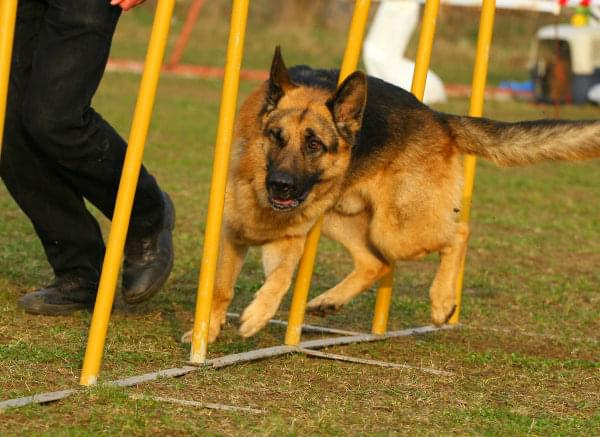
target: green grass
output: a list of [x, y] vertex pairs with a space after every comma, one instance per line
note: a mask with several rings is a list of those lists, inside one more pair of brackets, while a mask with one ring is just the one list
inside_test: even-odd
[[[462, 312], [463, 329], [370, 344], [359, 344], [333, 348], [330, 352], [448, 370], [456, 375], [449, 378], [413, 371], [360, 366], [293, 355], [214, 371], [203, 369], [178, 379], [162, 379], [130, 389], [98, 387], [45, 407], [37, 405], [0, 413], [0, 435], [435, 435], [600, 435], [600, 317], [600, 215], [600, 161], [581, 163], [549, 163], [532, 167], [500, 169], [481, 161], [478, 167]], [[165, 289], [149, 303], [130, 308], [118, 299], [112, 316], [101, 378], [105, 381], [184, 364], [190, 351], [177, 340], [191, 326], [221, 85], [219, 80], [187, 80], [164, 76], [160, 84], [144, 162], [177, 203], [176, 264]], [[25, 315], [16, 305], [17, 298], [51, 279], [51, 274], [30, 224], [1, 186], [0, 201], [0, 400], [77, 386], [90, 316], [88, 312], [58, 319]], [[298, 61], [333, 67], [341, 58], [345, 22], [316, 28], [266, 23], [258, 0], [252, 10], [244, 65], [267, 69], [273, 44], [283, 41], [292, 65]], [[427, 291], [437, 265], [437, 257], [431, 256], [422, 261], [398, 264], [389, 328], [398, 329], [429, 323]], [[138, 75], [108, 73], [93, 104], [121, 133], [128, 133], [139, 80]], [[207, 2], [206, 24], [198, 31], [187, 61], [217, 65], [224, 59], [226, 7], [220, 2]], [[350, 258], [335, 244], [324, 240], [321, 244], [311, 294], [315, 295], [337, 283], [352, 268]], [[115, 55], [142, 58], [152, 9], [147, 5], [125, 16], [114, 49]], [[272, 325], [250, 340], [241, 339], [232, 320], [210, 352], [213, 357], [282, 343], [284, 329]], [[340, 312], [323, 319], [308, 317], [307, 322], [354, 330], [369, 330], [375, 293], [371, 289]], [[486, 102], [485, 115], [505, 120], [552, 117], [554, 108], [519, 102]], [[133, 393], [262, 408], [268, 413], [260, 415], [205, 410], [130, 398]], [[232, 311], [241, 311], [263, 281], [259, 253], [252, 250], [238, 283]], [[440, 20], [439, 43], [450, 50], [452, 37], [462, 41], [458, 51], [471, 52], [473, 31], [457, 22], [453, 11], [446, 10]], [[498, 17], [499, 41], [510, 41], [515, 28], [532, 29], [536, 23], [517, 24], [513, 15]], [[458, 71], [471, 65], [457, 53], [457, 62], [438, 63], [440, 72], [468, 83], [470, 73]], [[564, 118], [600, 118], [598, 107], [560, 108]], [[437, 108], [448, 112], [467, 113], [467, 100], [453, 100]], [[497, 46], [493, 59], [511, 56], [513, 45]], [[491, 63], [490, 75], [504, 78], [503, 68]], [[243, 82], [241, 99], [257, 84]], [[180, 27], [183, 3], [179, 3], [175, 31]], [[287, 317], [288, 297], [277, 317]], [[514, 20], [508, 30], [499, 24]], [[529, 337], [520, 331], [547, 335]], [[109, 223], [100, 218], [104, 231]]]

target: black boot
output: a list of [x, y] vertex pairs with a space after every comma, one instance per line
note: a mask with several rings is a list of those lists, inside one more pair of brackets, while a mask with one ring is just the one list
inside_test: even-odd
[[167, 279], [172, 269], [174, 257], [172, 236], [175, 220], [175, 209], [169, 196], [163, 192], [164, 206], [163, 222], [160, 228], [154, 233], [144, 238], [128, 238], [125, 247], [125, 258], [123, 266], [122, 289], [123, 299], [130, 304], [136, 304], [147, 300], [157, 293]]
[[95, 302], [97, 291], [97, 283], [93, 283], [88, 280], [72, 276], [56, 278], [53, 283], [39, 290], [27, 294], [19, 299], [18, 305], [28, 313], [32, 314], [49, 315], [53, 316], [58, 315], [66, 315], [78, 310], [87, 309], [92, 309]]

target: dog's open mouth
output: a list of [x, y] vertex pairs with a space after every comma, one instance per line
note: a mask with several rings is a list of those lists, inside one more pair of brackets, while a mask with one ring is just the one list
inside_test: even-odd
[[300, 205], [304, 201], [308, 195], [309, 191], [307, 191], [300, 196], [296, 198], [288, 199], [280, 197], [273, 195], [269, 195], [269, 201], [273, 209], [281, 211], [290, 210], [294, 209]]

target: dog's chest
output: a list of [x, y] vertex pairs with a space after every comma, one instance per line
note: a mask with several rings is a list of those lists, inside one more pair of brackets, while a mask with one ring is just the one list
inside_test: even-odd
[[352, 190], [347, 192], [343, 193], [333, 208], [335, 212], [344, 215], [355, 215], [360, 213], [366, 209], [367, 204], [363, 196], [357, 191]]
[[227, 225], [230, 235], [240, 244], [252, 246], [259, 246], [271, 241], [285, 238], [302, 236], [306, 235], [314, 224], [314, 221], [302, 221], [274, 219], [268, 212], [265, 214], [258, 210], [248, 211], [248, 214], [242, 214], [235, 217], [230, 216], [227, 220]]

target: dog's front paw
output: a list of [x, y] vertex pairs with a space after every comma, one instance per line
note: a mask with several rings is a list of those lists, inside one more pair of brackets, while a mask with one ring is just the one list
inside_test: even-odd
[[343, 306], [345, 302], [340, 302], [339, 298], [336, 295], [326, 292], [310, 300], [307, 305], [307, 311], [310, 313], [321, 316], [325, 316], [336, 312]]
[[239, 330], [241, 337], [251, 337], [264, 327], [273, 316], [278, 308], [266, 302], [265, 302], [258, 296], [243, 312], [240, 318], [241, 324]]
[[431, 314], [433, 323], [437, 326], [440, 326], [448, 322], [456, 310], [456, 306], [453, 301], [444, 302], [444, 305], [432, 305]]
[[[220, 327], [221, 326], [218, 325], [214, 326], [210, 326], [209, 329], [208, 339], [208, 343], [213, 343], [216, 339], [218, 336], [220, 332]], [[193, 330], [189, 330], [182, 335], [180, 341], [182, 343], [191, 343], [192, 340]]]
[[[221, 313], [217, 314], [213, 311], [211, 315], [209, 326], [208, 341], [209, 343], [213, 343], [219, 335], [222, 326], [226, 320], [226, 313]], [[192, 340], [193, 330], [191, 330], [184, 333], [180, 339], [181, 343], [191, 343]]]

